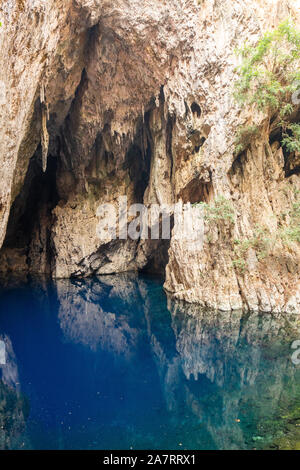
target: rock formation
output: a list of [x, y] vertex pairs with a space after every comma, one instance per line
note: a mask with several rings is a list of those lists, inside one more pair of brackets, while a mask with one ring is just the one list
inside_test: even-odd
[[[237, 60], [234, 50], [246, 41], [255, 42], [266, 29], [274, 27], [288, 15], [300, 24], [299, 0], [234, 1], [226, 0], [114, 0], [52, 0], [0, 1], [1, 40], [0, 105], [0, 178], [0, 242], [3, 246], [0, 254], [1, 272], [18, 271], [46, 273], [56, 278], [76, 277], [145, 269], [165, 272], [165, 288], [177, 298], [224, 310], [244, 308], [252, 310], [300, 312], [299, 262], [300, 252], [297, 243], [287, 248], [278, 243], [266, 259], [260, 260], [254, 250], [250, 251], [243, 273], [233, 265], [234, 255], [232, 244], [234, 238], [251, 236], [256, 225], [263, 224], [274, 231], [281, 213], [290, 209], [300, 188], [299, 163], [289, 163], [276, 137], [263, 132], [252, 141], [249, 149], [237, 158], [234, 154], [234, 143], [238, 126], [250, 120], [259, 122], [263, 116], [250, 116], [250, 109], [241, 109], [231, 98]], [[100, 240], [97, 236], [97, 207], [104, 203], [117, 204], [118, 196], [128, 196], [128, 203], [210, 202], [221, 194], [232, 202], [236, 218], [235, 226], [216, 229], [201, 250], [192, 250], [182, 241], [172, 238], [171, 242], [156, 240]]]

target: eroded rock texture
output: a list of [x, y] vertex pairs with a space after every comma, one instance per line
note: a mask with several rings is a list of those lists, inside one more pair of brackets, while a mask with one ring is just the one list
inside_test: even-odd
[[[299, 24], [299, 1], [257, 1], [177, 0], [173, 1], [143, 0], [51, 0], [9, 1], [1, 2], [1, 9], [0, 136], [0, 203], [1, 271], [43, 272], [59, 278], [137, 270], [166, 271], [165, 288], [178, 298], [226, 310], [244, 307], [255, 310], [300, 311], [299, 262], [299, 246], [284, 247], [279, 244], [265, 260], [260, 260], [255, 252], [250, 254], [243, 273], [234, 267], [232, 241], [235, 237], [251, 236], [256, 225], [263, 224], [275, 230], [281, 213], [290, 209], [300, 185], [298, 161], [291, 168], [276, 140], [263, 132], [239, 159], [234, 158], [234, 142], [238, 126], [250, 120], [258, 122], [262, 117], [249, 115], [247, 108], [242, 110], [232, 101], [232, 88], [237, 60], [233, 50], [246, 40], [255, 41], [263, 31], [290, 15]], [[161, 203], [213, 201], [220, 194], [231, 200], [236, 214], [236, 226], [215, 230], [202, 250], [191, 250], [184, 242], [172, 238], [171, 242], [131, 240], [98, 240], [96, 229], [98, 223], [97, 208], [102, 202], [117, 205], [118, 197], [127, 194], [128, 203]]]

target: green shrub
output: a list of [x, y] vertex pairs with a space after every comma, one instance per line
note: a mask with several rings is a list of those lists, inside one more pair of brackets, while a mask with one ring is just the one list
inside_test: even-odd
[[252, 106], [257, 110], [266, 114], [269, 133], [272, 120], [272, 130], [282, 127], [283, 133], [282, 143], [289, 152], [300, 151], [300, 125], [289, 123], [290, 115], [296, 110], [296, 106], [292, 102], [292, 94], [297, 91], [300, 78], [299, 62], [300, 56], [300, 33], [290, 21], [286, 20], [279, 25], [277, 29], [265, 33], [255, 46], [247, 44], [236, 52], [242, 57], [242, 63], [237, 69], [239, 77], [235, 84], [235, 98], [240, 104]]
[[[254, 231], [252, 238], [238, 239], [234, 241], [235, 246], [234, 249], [237, 258], [233, 260], [233, 266], [242, 271], [244, 271], [246, 267], [246, 257], [249, 249], [253, 248], [256, 252], [257, 257], [259, 261], [267, 257], [270, 253], [273, 246], [279, 241], [286, 245], [290, 245], [290, 243], [296, 242], [300, 243], [300, 203], [299, 192], [295, 190], [295, 195], [296, 201], [293, 203], [292, 208], [288, 214], [289, 216], [289, 222], [287, 226], [280, 228], [273, 233], [271, 233], [269, 229], [256, 225]], [[281, 214], [281, 219], [287, 215], [285, 214]]]
[[295, 152], [299, 152], [300, 154], [300, 124], [291, 124], [287, 126], [286, 126], [285, 130], [287, 130], [291, 131], [290, 134], [284, 133], [284, 137], [282, 140], [282, 145], [286, 148], [289, 153]]
[[246, 266], [245, 259], [249, 249], [251, 248], [255, 250], [258, 260], [261, 260], [268, 256], [271, 245], [272, 247], [273, 238], [268, 229], [257, 225], [251, 238], [239, 239], [234, 240], [235, 248], [234, 250], [237, 257], [233, 262], [233, 265], [238, 268], [244, 270]]
[[254, 125], [249, 125], [251, 126], [245, 126], [240, 128], [238, 131], [235, 142], [235, 154], [237, 155], [247, 149], [247, 148], [251, 143], [252, 140], [254, 136], [258, 134], [259, 129], [258, 127]]
[[218, 196], [215, 200], [213, 204], [202, 202], [194, 204], [197, 205], [202, 205], [204, 212], [204, 219], [209, 222], [220, 221], [228, 221], [232, 224], [236, 223], [235, 222], [235, 214], [234, 209], [230, 201], [223, 196]]
[[292, 242], [296, 242], [300, 243], [300, 207], [299, 192], [295, 193], [296, 198], [296, 202], [294, 203], [290, 212], [289, 213], [290, 221], [288, 226], [283, 228], [279, 232], [279, 236], [282, 242], [286, 244], [290, 244]]

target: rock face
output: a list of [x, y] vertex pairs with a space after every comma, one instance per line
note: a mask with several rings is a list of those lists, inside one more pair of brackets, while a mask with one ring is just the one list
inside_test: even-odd
[[[234, 155], [234, 142], [238, 126], [252, 119], [258, 122], [262, 117], [250, 115], [247, 109], [242, 110], [232, 101], [232, 88], [237, 60], [233, 50], [247, 40], [255, 42], [262, 32], [289, 16], [299, 23], [299, 1], [249, 1], [177, 0], [172, 2], [153, 0], [71, 0], [63, 1], [0, 1], [1, 30], [0, 115], [1, 122], [0, 137], [0, 212], [1, 272], [18, 271], [47, 273], [57, 278], [76, 277], [143, 269], [166, 272], [165, 288], [177, 298], [224, 310], [243, 308], [266, 311], [300, 311], [300, 248], [295, 244], [287, 248], [277, 243], [268, 257], [262, 260], [254, 250], [250, 251], [243, 272], [234, 266], [233, 238], [251, 237], [256, 225], [263, 225], [274, 231], [283, 212], [289, 211], [300, 188], [299, 162], [289, 166], [278, 143], [263, 132], [251, 142], [249, 149], [237, 159]], [[129, 203], [159, 204], [209, 202], [222, 195], [232, 202], [236, 219], [234, 227], [229, 224], [213, 228], [201, 249], [193, 249], [184, 241], [172, 237], [171, 242], [156, 240], [100, 240], [96, 233], [99, 220], [97, 209], [100, 204], [109, 203], [117, 207], [118, 198], [126, 195]]]

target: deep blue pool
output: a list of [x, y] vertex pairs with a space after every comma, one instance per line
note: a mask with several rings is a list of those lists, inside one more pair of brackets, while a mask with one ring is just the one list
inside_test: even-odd
[[293, 434], [300, 422], [300, 367], [291, 361], [293, 339], [300, 339], [300, 316], [211, 312], [203, 310], [196, 306], [172, 301], [164, 293], [161, 281], [149, 277], [125, 274], [97, 279], [50, 281], [36, 279], [28, 281], [15, 280], [2, 284], [0, 292], [0, 338], [6, 345], [6, 363], [0, 369], [0, 448], [38, 449], [247, 449], [272, 447]]

